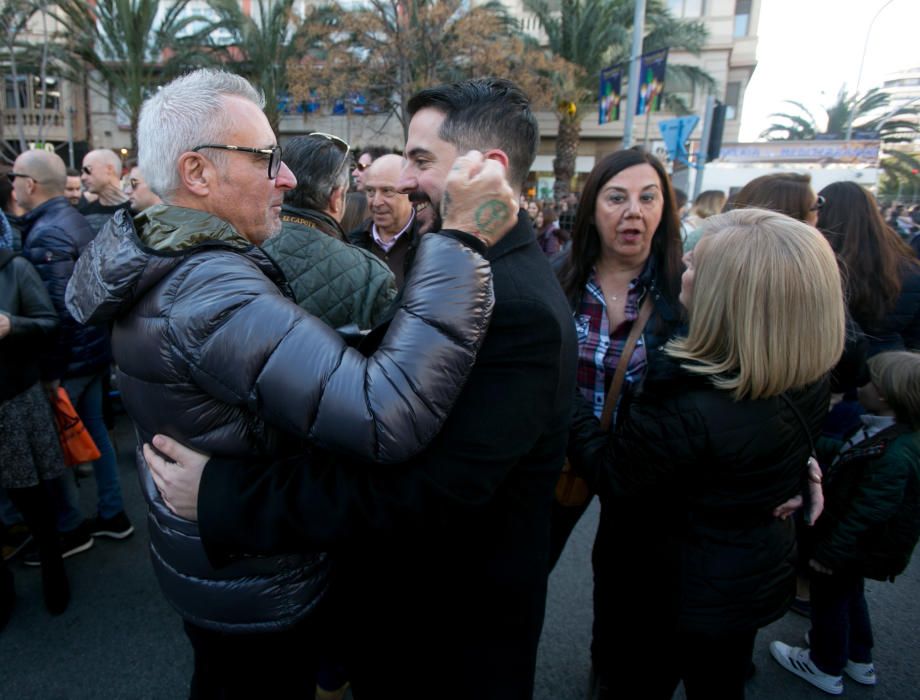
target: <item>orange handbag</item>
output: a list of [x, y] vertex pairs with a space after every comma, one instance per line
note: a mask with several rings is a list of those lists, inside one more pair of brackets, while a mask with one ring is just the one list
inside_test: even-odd
[[75, 465], [96, 460], [101, 456], [99, 450], [73, 406], [67, 393], [63, 387], [58, 387], [52, 399], [52, 406], [65, 463], [69, 466]]

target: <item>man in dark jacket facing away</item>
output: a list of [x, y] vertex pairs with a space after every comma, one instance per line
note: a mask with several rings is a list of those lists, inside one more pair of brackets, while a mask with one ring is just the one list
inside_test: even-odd
[[22, 220], [23, 254], [38, 270], [60, 318], [60, 332], [53, 348], [42, 360], [42, 379], [53, 388], [62, 383], [102, 455], [93, 464], [98, 496], [98, 513], [85, 525], [79, 509], [79, 499], [69, 474], [57, 484], [65, 489], [60, 503], [59, 528], [62, 534], [64, 556], [88, 549], [93, 543], [93, 535], [124, 539], [132, 534], [134, 528], [125, 514], [116, 458], [102, 415], [103, 377], [109, 370], [110, 356], [108, 332], [104, 326], [83, 325], [75, 320], [65, 306], [65, 290], [77, 260], [95, 234], [85, 218], [72, 207], [65, 196], [66, 168], [60, 156], [41, 150], [32, 150], [19, 155], [14, 164], [14, 195], [26, 214]]
[[370, 253], [346, 242], [340, 224], [344, 211], [345, 196], [348, 190], [350, 160], [346, 143], [319, 134], [293, 138], [285, 147], [284, 161], [296, 177], [298, 185], [285, 192], [281, 216], [282, 229], [262, 246], [284, 272], [298, 305], [332, 327], [354, 326], [363, 330], [375, 326], [397, 293], [393, 275], [382, 262]]
[[[197, 517], [210, 559], [225, 564], [241, 553], [327, 548], [338, 554], [354, 691], [357, 698], [424, 697], [517, 700], [532, 697], [537, 645], [543, 620], [548, 569], [550, 507], [566, 444], [575, 376], [575, 336], [569, 308], [531, 229], [526, 213], [520, 212], [517, 226], [486, 255], [492, 264], [496, 303], [489, 331], [469, 379], [439, 435], [424, 452], [393, 471], [362, 463], [323, 469], [301, 458], [277, 463], [265, 474], [248, 464], [205, 458], [159, 435], [153, 444], [180, 462], [182, 469], [144, 449], [166, 501], [184, 517]], [[401, 188], [429, 210], [429, 227], [436, 230], [453, 205], [444, 185], [458, 155], [474, 147], [505, 166], [516, 202], [536, 151], [538, 131], [527, 97], [506, 80], [482, 79], [422, 91], [409, 101], [410, 122]], [[486, 202], [477, 210], [477, 224], [486, 231], [501, 212], [501, 202]]]

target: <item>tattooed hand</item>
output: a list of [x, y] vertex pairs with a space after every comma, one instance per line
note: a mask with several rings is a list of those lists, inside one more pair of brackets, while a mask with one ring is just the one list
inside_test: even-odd
[[507, 233], [517, 221], [518, 207], [502, 164], [498, 161], [487, 159], [479, 151], [471, 151], [464, 156], [457, 158], [447, 178], [445, 190], [441, 203], [442, 228], [460, 230], [477, 236], [489, 246], [493, 245]]

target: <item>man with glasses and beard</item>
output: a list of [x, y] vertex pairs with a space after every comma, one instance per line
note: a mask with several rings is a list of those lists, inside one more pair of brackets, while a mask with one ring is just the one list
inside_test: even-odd
[[[485, 334], [492, 305], [491, 274], [482, 254], [511, 226], [510, 216], [486, 232], [474, 226], [474, 213], [486, 201], [513, 202], [510, 188], [503, 187], [500, 167], [467, 158], [452, 178], [449, 190], [459, 203], [443, 234], [431, 236], [418, 248], [418, 277], [406, 287], [389, 332], [369, 358], [348, 347], [335, 332], [292, 302], [282, 273], [259, 246], [281, 228], [282, 197], [297, 185], [262, 109], [264, 99], [244, 78], [217, 70], [198, 70], [172, 81], [144, 102], [138, 128], [140, 166], [152, 190], [164, 200], [135, 217], [119, 211], [79, 260], [67, 292], [68, 307], [82, 321], [113, 323], [113, 347], [123, 403], [144, 442], [164, 431], [199, 449], [256, 463], [257, 459], [303, 452], [307, 439], [359, 458], [385, 463], [401, 462], [424, 447], [437, 432], [458, 393]], [[148, 507], [152, 561], [164, 595], [181, 615], [194, 651], [192, 698], [313, 697], [316, 653], [324, 638], [324, 601], [329, 583], [330, 561], [320, 550], [238, 560], [218, 570], [207, 559], [196, 524], [173, 516], [152, 482], [142, 454], [138, 453], [139, 473]]]
[[351, 159], [348, 144], [336, 136], [317, 132], [307, 136], [294, 138], [285, 145], [284, 161], [297, 178], [297, 186], [285, 192], [281, 216], [282, 230], [263, 244], [263, 248], [278, 264], [290, 284], [296, 301], [304, 309], [334, 328], [352, 326], [365, 331], [377, 324], [397, 292], [393, 275], [381, 261], [370, 253], [346, 242], [340, 223], [344, 213]]
[[[517, 201], [538, 147], [538, 128], [527, 98], [510, 80], [478, 79], [423, 90], [408, 101], [410, 120], [400, 187], [433, 215], [418, 250], [453, 216], [457, 201], [447, 184], [470, 148], [501, 167], [513, 192], [513, 201], [486, 200], [475, 210], [475, 223], [482, 231], [510, 210], [518, 214], [515, 227], [489, 253], [497, 302], [485, 340], [461, 394], [439, 434], [423, 452], [392, 469], [357, 461], [327, 469], [301, 456], [277, 462], [265, 470], [246, 462], [202, 455], [160, 435], [152, 443], [173, 461], [167, 462], [145, 445], [144, 451], [165, 500], [183, 517], [198, 518], [205, 548], [212, 563], [231, 564], [239, 554], [328, 548], [337, 559], [341, 595], [340, 623], [348, 632], [348, 654], [355, 698], [531, 699], [537, 646], [542, 626], [549, 569], [550, 509], [565, 450], [575, 386], [576, 339], [569, 306], [537, 242], [526, 212], [519, 212]], [[402, 296], [421, 272], [417, 254]], [[374, 348], [382, 327], [367, 337], [365, 352]]]

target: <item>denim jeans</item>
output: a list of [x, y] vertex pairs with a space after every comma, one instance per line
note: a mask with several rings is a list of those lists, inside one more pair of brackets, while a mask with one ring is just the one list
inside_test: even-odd
[[858, 575], [843, 573], [829, 576], [812, 572], [810, 595], [812, 611], [812, 628], [810, 633], [811, 659], [820, 670], [831, 675], [841, 675], [848, 660], [860, 663], [868, 663], [872, 661], [871, 652], [873, 644], [872, 628], [864, 593], [864, 578]]
[[[103, 418], [102, 401], [102, 374], [65, 379], [62, 383], [77, 412], [100, 451], [100, 458], [92, 463], [97, 490], [97, 512], [101, 518], [110, 518], [124, 510], [116, 456]], [[83, 519], [79, 506], [79, 497], [72, 474], [65, 474], [54, 487], [61, 492], [55, 500], [58, 507], [58, 529], [62, 532], [70, 531], [79, 526]]]

